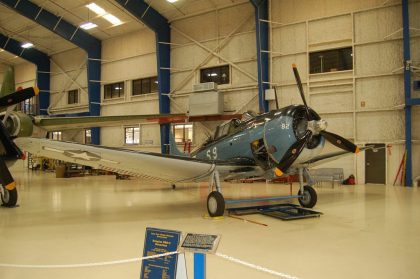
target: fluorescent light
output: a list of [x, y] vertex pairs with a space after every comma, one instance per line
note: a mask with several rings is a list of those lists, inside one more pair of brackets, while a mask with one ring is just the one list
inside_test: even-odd
[[173, 3], [179, 0], [166, 0], [170, 3]]
[[104, 9], [98, 5], [94, 3], [89, 3], [91, 4], [86, 5], [87, 8], [94, 12], [98, 15], [104, 15], [106, 13]]
[[80, 27], [81, 28], [85, 30], [93, 29], [93, 28], [97, 27], [97, 24], [90, 22], [86, 22], [88, 23], [81, 24]]
[[114, 25], [118, 25], [122, 24], [122, 21], [118, 18], [115, 16], [111, 14], [107, 14], [102, 17], [104, 18], [108, 21]]
[[4, 50], [0, 48], [0, 52], [3, 52]]
[[213, 76], [218, 76], [218, 74], [216, 73], [211, 73], [210, 76], [215, 77]]
[[29, 48], [33, 47], [33, 44], [29, 42], [25, 42], [27, 43], [24, 43], [20, 46], [23, 48]]

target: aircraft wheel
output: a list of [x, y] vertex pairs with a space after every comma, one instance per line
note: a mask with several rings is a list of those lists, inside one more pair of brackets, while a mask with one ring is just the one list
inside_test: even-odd
[[314, 207], [317, 202], [317, 194], [314, 188], [308, 185], [305, 185], [303, 191], [303, 195], [300, 190], [299, 189], [298, 195], [302, 195], [304, 196], [300, 198], [298, 198], [298, 199], [301, 206], [306, 208], [310, 208]]
[[176, 184], [172, 184], [171, 186], [174, 191], [176, 188]]
[[2, 193], [1, 195], [2, 205], [8, 207], [14, 207], [17, 203], [18, 194], [17, 193], [17, 189], [15, 188], [12, 190], [8, 190], [4, 187], [2, 187]]
[[214, 217], [223, 216], [225, 208], [225, 203], [223, 195], [219, 192], [217, 191], [213, 191], [208, 195], [207, 202], [207, 206], [208, 212], [211, 217]]

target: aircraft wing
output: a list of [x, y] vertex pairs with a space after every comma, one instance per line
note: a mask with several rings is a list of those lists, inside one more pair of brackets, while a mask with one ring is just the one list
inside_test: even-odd
[[35, 125], [47, 131], [58, 131], [96, 127], [105, 127], [121, 125], [128, 125], [151, 122], [161, 123], [178, 122], [184, 122], [188, 117], [184, 114], [172, 114], [168, 115], [160, 114], [158, 115], [133, 115], [111, 116], [93, 116], [71, 117], [43, 117], [35, 116], [33, 120]]
[[247, 170], [243, 162], [234, 162], [221, 164], [217, 166], [211, 162], [188, 157], [175, 156], [171, 155], [164, 155], [157, 153], [150, 153], [121, 149], [73, 143], [36, 138], [18, 138], [14, 141], [21, 149], [36, 155], [93, 167], [122, 174], [150, 178], [164, 181], [172, 183], [192, 181], [200, 181], [206, 178], [217, 168], [223, 177], [230, 173], [234, 174], [240, 172], [246, 169], [246, 174], [251, 172], [255, 169], [249, 166]]

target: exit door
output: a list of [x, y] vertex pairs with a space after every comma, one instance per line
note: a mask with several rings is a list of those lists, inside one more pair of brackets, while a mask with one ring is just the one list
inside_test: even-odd
[[365, 183], [382, 184], [386, 183], [385, 175], [386, 171], [385, 154], [386, 150], [385, 149], [385, 144], [366, 144], [369, 146], [374, 146], [374, 148], [366, 151], [365, 158]]

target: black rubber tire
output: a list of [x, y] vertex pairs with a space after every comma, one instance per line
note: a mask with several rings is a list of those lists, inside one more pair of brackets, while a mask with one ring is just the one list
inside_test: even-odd
[[8, 190], [5, 188], [3, 188], [4, 192], [5, 193], [1, 195], [2, 205], [6, 207], [12, 207], [16, 206], [18, 197], [17, 189], [15, 188], [12, 190]]
[[223, 196], [220, 192], [216, 191], [212, 191], [208, 196], [207, 201], [207, 208], [208, 212], [211, 217], [216, 217], [223, 216], [225, 209], [225, 201]]
[[[304, 191], [303, 195], [306, 197], [302, 198], [298, 198], [299, 202], [301, 206], [307, 208], [311, 208], [315, 206], [317, 202], [317, 194], [314, 188], [308, 185], [305, 185], [304, 188], [303, 192]], [[302, 194], [299, 188], [298, 195], [302, 195]]]
[[173, 190], [177, 189], [176, 188], [176, 184], [173, 184], [171, 185]]

